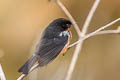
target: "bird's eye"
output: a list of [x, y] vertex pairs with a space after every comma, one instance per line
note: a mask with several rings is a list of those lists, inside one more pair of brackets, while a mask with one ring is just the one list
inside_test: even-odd
[[68, 27], [72, 26], [70, 24], [66, 24], [67, 28]]
[[68, 26], [70, 26], [70, 24], [65, 24]]

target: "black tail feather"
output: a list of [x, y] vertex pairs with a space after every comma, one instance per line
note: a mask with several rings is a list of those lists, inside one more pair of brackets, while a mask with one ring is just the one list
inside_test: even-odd
[[22, 67], [18, 70], [18, 72], [22, 72], [24, 74], [28, 74], [28, 73], [32, 66], [36, 63], [37, 59], [37, 57], [36, 56], [32, 56]]

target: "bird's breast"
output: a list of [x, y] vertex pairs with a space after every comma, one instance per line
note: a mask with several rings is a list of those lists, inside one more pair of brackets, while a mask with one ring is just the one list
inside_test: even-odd
[[60, 53], [60, 54], [64, 54], [67, 50], [69, 46], [70, 42], [72, 38], [72, 34], [70, 30], [65, 31], [67, 32], [63, 32], [63, 35], [67, 35], [68, 36], [68, 40], [66, 45], [65, 45], [63, 49]]

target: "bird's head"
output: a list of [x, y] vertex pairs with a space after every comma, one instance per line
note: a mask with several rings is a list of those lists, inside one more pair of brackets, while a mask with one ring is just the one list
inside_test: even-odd
[[72, 23], [68, 20], [63, 18], [59, 18], [55, 20], [54, 19], [53, 24], [54, 24], [59, 27], [63, 28], [65, 30], [71, 27]]

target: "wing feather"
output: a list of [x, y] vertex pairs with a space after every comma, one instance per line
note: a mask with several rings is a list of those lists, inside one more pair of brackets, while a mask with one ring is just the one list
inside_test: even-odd
[[42, 66], [46, 65], [57, 57], [67, 43], [68, 41], [68, 37], [63, 37], [65, 38], [59, 38], [49, 39], [49, 42], [47, 38], [47, 40], [45, 39], [41, 40], [39, 48], [37, 52], [38, 52], [37, 55], [39, 55], [39, 59], [38, 57], [39, 60], [38, 61], [40, 65], [41, 66]]

